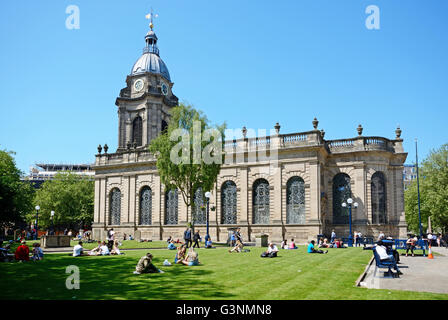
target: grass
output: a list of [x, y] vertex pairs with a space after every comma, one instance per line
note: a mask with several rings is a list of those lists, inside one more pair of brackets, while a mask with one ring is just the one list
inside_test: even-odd
[[[328, 254], [307, 254], [305, 247], [301, 246], [298, 250], [281, 250], [277, 258], [259, 258], [262, 248], [251, 248], [249, 253], [228, 253], [226, 248], [208, 249], [199, 249], [200, 266], [191, 267], [176, 265], [166, 267], [162, 265], [165, 258], [172, 262], [176, 252], [168, 250], [151, 250], [154, 256], [154, 264], [166, 272], [162, 274], [150, 274], [134, 275], [135, 266], [139, 258], [149, 250], [127, 251], [125, 255], [117, 256], [85, 257], [74, 258], [64, 254], [47, 254], [43, 261], [24, 263], [0, 263], [0, 272], [2, 276], [0, 283], [0, 299], [65, 299], [69, 300], [82, 299], [211, 299], [215, 300], [224, 299], [279, 299], [283, 300], [314, 299], [334, 300], [338, 299], [363, 300], [386, 299], [448, 299], [448, 295], [405, 291], [368, 289], [355, 287], [355, 281], [363, 271], [373, 252], [361, 248], [337, 249], [330, 249]], [[64, 271], [68, 265], [77, 265], [80, 270], [80, 290], [67, 290], [64, 283], [69, 275]]]

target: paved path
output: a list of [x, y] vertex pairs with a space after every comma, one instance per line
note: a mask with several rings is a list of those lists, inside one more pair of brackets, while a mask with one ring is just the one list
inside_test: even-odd
[[428, 259], [427, 257], [419, 256], [414, 257], [401, 255], [398, 266], [403, 273], [399, 278], [384, 278], [384, 272], [388, 269], [377, 269], [375, 275], [375, 261], [370, 267], [367, 272], [366, 277], [360, 285], [369, 288], [402, 290], [440, 293], [444, 293], [448, 294], [448, 249], [435, 247], [431, 250], [440, 254], [434, 256], [434, 259]]

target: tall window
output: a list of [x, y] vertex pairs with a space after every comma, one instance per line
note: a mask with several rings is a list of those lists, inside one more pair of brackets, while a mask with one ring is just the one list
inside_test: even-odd
[[165, 224], [170, 225], [174, 225], [178, 224], [178, 193], [177, 189], [175, 190], [171, 190], [166, 192], [165, 199]]
[[221, 188], [221, 224], [237, 224], [237, 188], [235, 183], [231, 180], [224, 182]]
[[110, 216], [109, 221], [111, 225], [120, 225], [121, 209], [121, 193], [119, 189], [118, 188], [114, 188], [110, 193], [110, 197], [109, 206], [110, 206], [109, 210]]
[[165, 132], [163, 131], [167, 130], [168, 127], [168, 123], [164, 120], [162, 120], [161, 123], [161, 132]]
[[306, 222], [305, 211], [305, 191], [304, 180], [299, 177], [293, 177], [288, 180], [287, 185], [287, 205], [286, 224], [303, 224]]
[[205, 205], [204, 204], [204, 195], [202, 191], [202, 188], [198, 188], [195, 193], [194, 196], [194, 213], [193, 218], [194, 224], [206, 224], [206, 215], [205, 210], [200, 207]]
[[147, 186], [146, 186], [141, 190], [140, 195], [140, 204], [139, 209], [140, 215], [139, 224], [142, 225], [151, 225], [152, 221], [152, 193], [151, 189]]
[[142, 118], [139, 116], [138, 116], [133, 120], [132, 133], [132, 139], [131, 143], [134, 143], [134, 140], [137, 144], [137, 146], [141, 146], [142, 144], [142, 126], [143, 128], [142, 122]]
[[371, 195], [372, 217], [372, 223], [377, 224], [387, 224], [386, 194], [386, 190], [385, 179], [383, 172], [377, 172], [373, 174], [371, 181]]
[[269, 199], [269, 183], [264, 179], [259, 179], [254, 182], [253, 189], [253, 224], [268, 224], [270, 216], [269, 207], [270, 202]]
[[333, 224], [349, 224], [349, 213], [347, 207], [343, 208], [342, 205], [343, 202], [346, 202], [347, 199], [351, 197], [351, 193], [350, 178], [347, 174], [339, 173], [334, 177], [333, 182]]

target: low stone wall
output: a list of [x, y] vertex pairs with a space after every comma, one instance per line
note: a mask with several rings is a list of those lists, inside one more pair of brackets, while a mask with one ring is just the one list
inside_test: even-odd
[[41, 237], [41, 247], [45, 248], [66, 247], [71, 247], [70, 242], [71, 238], [70, 236], [62, 235], [45, 235]]

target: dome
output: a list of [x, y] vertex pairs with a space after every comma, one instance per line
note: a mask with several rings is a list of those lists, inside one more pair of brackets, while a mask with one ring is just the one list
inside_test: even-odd
[[154, 50], [147, 50], [150, 52], [145, 52], [137, 61], [132, 68], [131, 75], [134, 75], [147, 72], [150, 73], [159, 74], [165, 77], [167, 80], [171, 82], [169, 72], [167, 67], [161, 58], [155, 53], [150, 51]]

